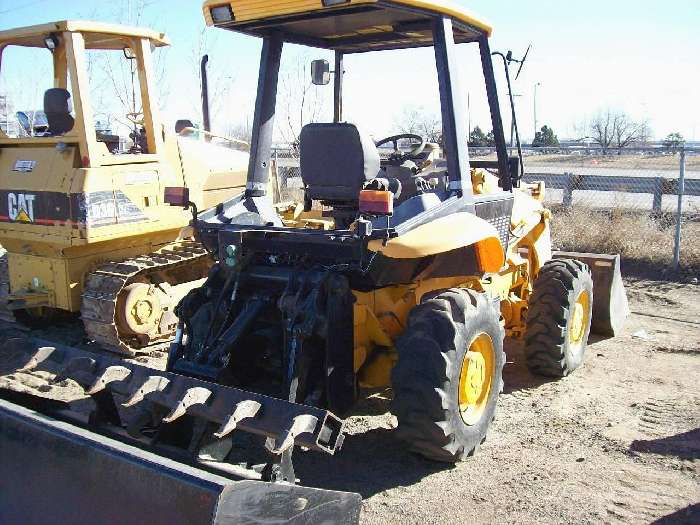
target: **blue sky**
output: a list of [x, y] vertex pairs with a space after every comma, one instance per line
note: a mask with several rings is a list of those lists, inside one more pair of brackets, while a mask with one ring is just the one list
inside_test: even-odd
[[[582, 123], [604, 108], [624, 110], [637, 119], [648, 119], [656, 138], [678, 130], [686, 137], [700, 139], [700, 3], [696, 0], [638, 0], [570, 2], [547, 0], [515, 2], [476, 0], [459, 3], [491, 22], [495, 29], [491, 44], [493, 50], [512, 50], [518, 56], [532, 43], [533, 49], [516, 87], [519, 121], [524, 137], [533, 136], [533, 85], [539, 81], [537, 100], [538, 125], [552, 125], [561, 138], [574, 136]], [[404, 107], [424, 107], [426, 112], [437, 112], [438, 102], [434, 68], [430, 49], [352, 56], [347, 62], [346, 117], [363, 125], [377, 136], [394, 132]], [[204, 25], [199, 1], [171, 0], [150, 0], [140, 23], [167, 33], [174, 44], [164, 57], [163, 114], [168, 121], [187, 116], [197, 121], [197, 85], [195, 59]], [[213, 82], [224, 95], [217, 103], [217, 126], [251, 118], [260, 44], [254, 39], [216, 29], [207, 29], [204, 48], [210, 53]], [[0, 0], [0, 29], [69, 18], [128, 22], [128, 1]], [[481, 76], [474, 48], [460, 51], [464, 58], [462, 76], [471, 97], [472, 123], [490, 129]], [[324, 56], [316, 50], [289, 49], [284, 56], [283, 65], [290, 72], [297, 61]], [[328, 112], [329, 92], [315, 92], [324, 101], [323, 109]], [[500, 93], [506, 122], [505, 90]], [[132, 0], [132, 17], [139, 0]]]

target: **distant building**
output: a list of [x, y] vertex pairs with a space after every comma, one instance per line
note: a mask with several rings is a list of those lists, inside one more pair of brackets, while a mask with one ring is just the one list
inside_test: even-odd
[[6, 134], [10, 136], [19, 136], [19, 124], [7, 95], [0, 94], [0, 129]]

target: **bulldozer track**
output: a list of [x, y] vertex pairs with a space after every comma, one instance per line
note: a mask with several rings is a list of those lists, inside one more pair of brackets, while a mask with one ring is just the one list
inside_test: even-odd
[[331, 454], [340, 449], [344, 440], [343, 421], [324, 409], [298, 404], [256, 393], [168, 372], [141, 365], [107, 353], [95, 353], [23, 335], [6, 338], [3, 369], [5, 373], [0, 375], [0, 393], [8, 390], [50, 400], [80, 402], [84, 405], [81, 410], [86, 410], [90, 397], [99, 406], [98, 398], [106, 394], [113, 396], [121, 411], [159, 408], [161, 423], [170, 423], [186, 415], [219, 426], [214, 436], [220, 439], [236, 431], [272, 438], [274, 442], [273, 454], [279, 454], [296, 445], [320, 452]]
[[[120, 294], [127, 285], [142, 277], [148, 277], [160, 273], [169, 272], [187, 266], [197, 269], [199, 261], [204, 263], [209, 254], [201, 243], [190, 241], [183, 241], [168, 245], [155, 252], [122, 261], [105, 263], [87, 276], [82, 296], [81, 316], [87, 336], [105, 349], [122, 355], [133, 356], [141, 352], [147, 352], [153, 349], [153, 345], [169, 340], [174, 335], [175, 325], [171, 326], [167, 331], [159, 333], [158, 337], [149, 341], [144, 345], [137, 341], [135, 337], [127, 338], [121, 336], [117, 327], [117, 302]], [[202, 271], [188, 280], [195, 280], [206, 276], [208, 265], [201, 264]]]

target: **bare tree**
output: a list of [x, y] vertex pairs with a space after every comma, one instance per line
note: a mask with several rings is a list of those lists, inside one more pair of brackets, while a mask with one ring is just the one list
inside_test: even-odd
[[294, 146], [298, 145], [299, 137], [303, 126], [311, 122], [317, 122], [320, 118], [325, 105], [324, 88], [316, 86], [311, 82], [310, 61], [307, 54], [302, 53], [298, 55], [284, 67], [280, 74], [280, 79], [278, 99], [279, 117], [277, 128], [284, 141]]
[[601, 148], [603, 154], [607, 154], [613, 142], [615, 135], [614, 125], [615, 118], [611, 111], [608, 109], [599, 114], [591, 120], [589, 132], [591, 137]]
[[[95, 118], [103, 125], [110, 127], [114, 122], [131, 130], [138, 115], [143, 113], [137, 65], [135, 60], [127, 60], [122, 52], [109, 51], [88, 51], [87, 56], [87, 67], [94, 113]], [[123, 0], [117, 4], [113, 18], [116, 22], [134, 26], [145, 25], [145, 11], [153, 2], [149, 0]], [[166, 48], [155, 48], [153, 55], [153, 63], [154, 85], [158, 86], [160, 94], [159, 101], [161, 108], [168, 93], [168, 85], [166, 73]]]
[[613, 147], [617, 149], [619, 155], [621, 155], [623, 149], [637, 143], [647, 141], [651, 134], [649, 126], [647, 121], [636, 121], [622, 111], [613, 111], [610, 109], [606, 109], [593, 118], [589, 125], [590, 138], [600, 146], [603, 154], [607, 154], [609, 150]]
[[407, 106], [396, 120], [395, 123], [401, 133], [406, 133], [419, 135], [426, 138], [427, 142], [432, 142], [440, 144], [442, 141], [442, 124], [439, 116], [431, 112], [422, 106]]
[[618, 113], [615, 115], [614, 128], [614, 142], [620, 156], [622, 152], [622, 149], [636, 143], [641, 142], [647, 133], [648, 125], [644, 122], [639, 122], [632, 120], [629, 116], [624, 113]]
[[235, 124], [230, 124], [226, 127], [225, 132], [226, 136], [236, 139], [251, 143], [252, 139], [252, 119], [247, 115], [245, 119]]

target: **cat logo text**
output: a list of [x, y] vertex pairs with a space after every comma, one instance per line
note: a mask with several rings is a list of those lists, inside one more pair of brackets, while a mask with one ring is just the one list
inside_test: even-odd
[[28, 223], [33, 223], [35, 219], [34, 216], [34, 202], [37, 195], [26, 193], [14, 193], [10, 192], [8, 195], [8, 215], [10, 220], [13, 221]]

